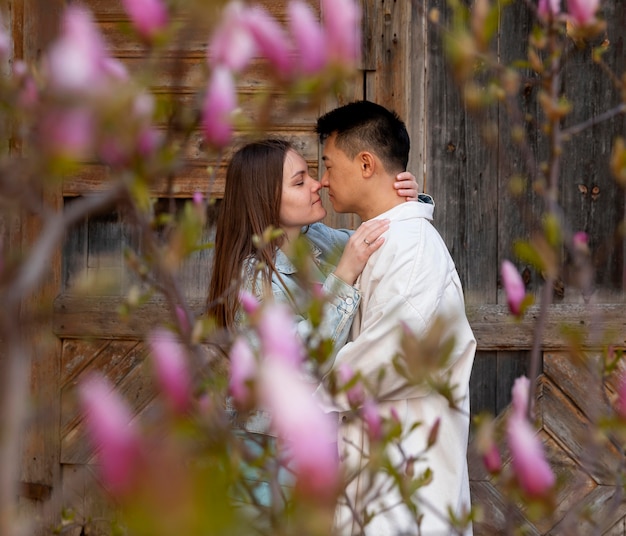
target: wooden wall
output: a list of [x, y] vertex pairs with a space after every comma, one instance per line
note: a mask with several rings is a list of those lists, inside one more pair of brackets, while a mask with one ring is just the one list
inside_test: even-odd
[[[519, 203], [510, 197], [508, 183], [521, 166], [519, 155], [510, 152], [506, 136], [497, 136], [498, 144], [488, 146], [481, 143], [481, 132], [490, 127], [504, 134], [508, 120], [500, 108], [477, 119], [465, 108], [449, 75], [439, 31], [426, 20], [429, 9], [437, 8], [444, 24], [450, 16], [446, 0], [363, 0], [364, 24], [362, 76], [319, 109], [293, 115], [279, 94], [271, 95], [275, 132], [292, 140], [305, 155], [313, 174], [319, 169], [319, 148], [312, 129], [317, 115], [339, 103], [365, 97], [394, 109], [405, 119], [412, 138], [410, 168], [436, 200], [435, 222], [455, 259], [466, 292], [468, 314], [479, 344], [472, 380], [473, 412], [487, 410], [497, 415], [508, 405], [512, 381], [526, 370], [537, 308], [533, 308], [520, 323], [514, 323], [508, 315], [499, 279], [499, 265], [504, 258], [512, 259], [511, 242], [529, 235], [541, 204], [529, 187]], [[60, 429], [53, 430], [56, 440], [35, 434], [30, 452], [46, 453], [35, 463], [25, 463], [24, 481], [58, 487], [62, 466], [64, 498], [82, 505], [84, 515], [98, 513], [100, 507], [84, 499], [95, 482], [90, 453], [80, 448], [81, 429], [72, 392], [73, 384], [91, 368], [103, 369], [132, 399], [138, 414], [148, 408], [151, 394], [143, 366], [144, 348], [138, 341], [157, 320], [167, 318], [162, 302], [147, 303], [131, 321], [120, 320], [116, 312], [133, 279], [123, 263], [123, 248], [137, 243], [121, 208], [115, 213], [91, 218], [74, 229], [54, 262], [50, 284], [56, 296], [52, 330], [58, 338], [56, 348], [47, 351], [32, 374], [34, 389], [62, 393], [49, 407], [59, 414]], [[565, 322], [612, 334], [612, 343], [626, 347], [624, 236], [614, 234], [618, 224], [624, 220], [624, 192], [617, 187], [606, 170], [611, 137], [626, 130], [623, 117], [594, 128], [570, 143], [562, 174], [562, 205], [575, 228], [588, 232], [596, 268], [594, 308], [586, 308], [566, 277], [549, 313], [542, 349], [557, 357], [568, 346], [561, 329]], [[157, 94], [190, 102], [205, 80], [206, 35], [190, 32], [182, 49], [169, 52], [173, 71], [164, 70], [154, 89]], [[615, 97], [585, 50], [576, 50], [568, 61], [563, 88], [583, 97], [584, 105], [567, 121], [573, 123], [613, 105]], [[198, 190], [221, 197], [228, 151], [217, 168], [216, 181], [211, 181], [206, 169], [212, 162], [197, 132], [186, 147], [187, 162], [171, 193], [182, 203]], [[61, 7], [56, 2], [12, 1], [17, 57], [32, 58], [40, 52], [45, 33], [37, 25], [49, 26]], [[118, 0], [86, 0], [114, 53], [133, 70], [141, 67], [142, 48], [125, 30], [126, 19]], [[500, 16], [497, 48], [504, 63], [524, 55], [524, 43], [532, 22], [524, 2], [515, 2]], [[65, 181], [60, 192], [47, 192], [60, 203], [106, 188], [108, 170], [94, 163]], [[194, 256], [180, 274], [194, 310], [201, 311], [209, 275], [210, 250]], [[626, 9], [621, 1], [603, 3], [613, 41], [605, 60], [619, 71], [625, 68], [624, 34]], [[255, 63], [251, 75], [240, 81], [239, 90], [245, 113], [251, 114], [255, 103], [267, 88], [267, 73], [261, 61]], [[109, 283], [97, 297], [86, 299], [75, 291], [82, 276], [106, 273]], [[520, 98], [527, 113], [537, 117], [536, 91], [531, 74]], [[27, 236], [36, 233], [36, 221], [11, 222], [5, 219], [3, 223]], [[352, 228], [358, 223], [354, 217], [330, 213], [328, 223]], [[527, 270], [531, 292], [539, 289], [543, 280], [532, 268], [518, 263], [520, 270]], [[285, 1], [263, 2], [283, 21]], [[540, 155], [544, 141], [539, 133], [531, 142]], [[153, 187], [156, 197], [167, 194], [164, 182]], [[207, 226], [205, 239], [212, 240], [212, 226]], [[495, 497], [489, 487], [480, 498]], [[557, 377], [552, 367], [550, 381]], [[248, 133], [240, 130], [238, 140]]]

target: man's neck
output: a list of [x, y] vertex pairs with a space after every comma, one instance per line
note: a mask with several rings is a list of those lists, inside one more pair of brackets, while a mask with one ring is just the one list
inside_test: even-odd
[[396, 195], [394, 190], [394, 198], [380, 198], [374, 203], [361, 209], [357, 213], [361, 220], [366, 221], [376, 217], [384, 213], [401, 204], [405, 203], [405, 199]]

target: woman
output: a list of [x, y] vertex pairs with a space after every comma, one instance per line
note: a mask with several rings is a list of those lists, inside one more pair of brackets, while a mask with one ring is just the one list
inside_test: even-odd
[[[356, 231], [332, 229], [319, 222], [327, 215], [319, 195], [321, 184], [310, 176], [306, 162], [286, 140], [267, 139], [247, 144], [234, 154], [227, 170], [225, 195], [217, 222], [213, 269], [207, 301], [207, 311], [221, 328], [234, 335], [243, 321], [239, 297], [241, 289], [251, 292], [261, 299], [273, 299], [290, 305], [298, 322], [298, 329], [304, 340], [310, 330], [307, 311], [308, 293], [312, 282], [321, 283], [327, 300], [320, 332], [323, 338], [332, 340], [335, 350], [345, 344], [361, 297], [358, 289], [353, 286], [370, 256], [385, 241], [381, 235], [388, 229], [388, 221], [378, 220], [363, 223]], [[228, 399], [226, 408], [235, 426], [245, 430], [244, 441], [250, 459], [262, 458], [264, 451], [274, 452], [275, 445], [269, 429], [270, 415], [261, 409], [244, 416], [243, 422], [239, 422], [238, 413]], [[246, 503], [268, 506], [281, 501], [259, 468], [243, 464], [251, 488], [234, 493]], [[417, 198], [417, 185], [412, 174], [403, 173], [400, 182], [394, 183], [399, 195], [412, 199]], [[294, 264], [294, 254], [301, 235], [309, 241], [311, 262]], [[284, 490], [291, 482], [287, 468], [281, 467], [278, 480]], [[269, 228], [281, 231], [267, 233]]]

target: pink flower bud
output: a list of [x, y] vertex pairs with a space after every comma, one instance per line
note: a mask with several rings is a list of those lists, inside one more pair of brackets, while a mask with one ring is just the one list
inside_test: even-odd
[[95, 120], [91, 111], [85, 108], [75, 108], [64, 110], [50, 110], [42, 118], [39, 127], [39, 139], [44, 151], [54, 157], [65, 158], [72, 160], [81, 160], [89, 157], [93, 148], [94, 129]]
[[230, 394], [238, 405], [245, 407], [250, 404], [252, 396], [249, 383], [254, 380], [257, 374], [258, 370], [256, 359], [248, 343], [245, 338], [239, 337], [235, 341], [230, 350], [230, 366], [229, 389]]
[[521, 488], [528, 496], [537, 498], [543, 497], [551, 490], [555, 483], [555, 476], [546, 460], [542, 443], [529, 423], [524, 417], [517, 414], [512, 414], [507, 423], [507, 440], [511, 452], [513, 469], [517, 480]]
[[484, 453], [482, 457], [485, 467], [489, 473], [493, 474], [497, 474], [501, 471], [502, 467], [502, 461], [500, 453], [498, 448], [495, 442], [489, 446], [488, 450]]
[[208, 62], [211, 67], [223, 66], [237, 73], [243, 71], [256, 53], [256, 44], [246, 21], [247, 12], [248, 8], [240, 1], [230, 1], [224, 9], [221, 22], [215, 31], [208, 48]]
[[360, 22], [361, 14], [359, 4], [354, 0], [321, 0], [321, 8], [326, 36], [326, 47], [332, 59], [338, 63], [350, 67], [355, 66], [360, 54]]
[[187, 410], [191, 401], [191, 377], [189, 372], [187, 358], [184, 348], [170, 331], [158, 327], [148, 336], [148, 341], [154, 362], [157, 379], [164, 394], [175, 411], [182, 413]]
[[367, 427], [367, 433], [370, 441], [379, 441], [382, 437], [382, 419], [377, 406], [373, 400], [367, 399], [363, 404], [361, 408], [361, 416]]
[[585, 26], [591, 23], [595, 20], [595, 14], [599, 7], [599, 0], [567, 0], [568, 11], [575, 24], [579, 26]]
[[251, 293], [247, 291], [242, 290], [239, 295], [239, 299], [242, 307], [245, 313], [249, 315], [253, 315], [258, 311], [260, 307], [260, 303], [256, 297]]
[[582, 231], [574, 233], [572, 240], [573, 244], [573, 248], [579, 253], [588, 254], [589, 252], [589, 248], [588, 243], [589, 239], [588, 234]]
[[302, 364], [305, 355], [303, 345], [297, 333], [294, 316], [291, 310], [287, 305], [279, 303], [272, 303], [265, 307], [259, 320], [258, 328], [263, 354], [266, 360], [278, 361], [296, 369]]
[[516, 267], [509, 260], [503, 260], [501, 268], [501, 274], [503, 286], [506, 293], [508, 306], [511, 313], [517, 316], [522, 315], [522, 303], [525, 297], [525, 287], [522, 279]]
[[301, 0], [292, 0], [289, 4], [288, 8], [290, 28], [291, 35], [296, 45], [298, 57], [297, 58], [297, 68], [306, 75], [315, 74], [322, 70], [327, 65], [327, 51], [325, 39], [323, 32], [309, 4]]
[[547, 19], [552, 18], [559, 14], [561, 9], [561, 0], [539, 0], [538, 9], [539, 14], [543, 19]]
[[516, 415], [525, 416], [527, 411], [530, 393], [530, 380], [524, 376], [520, 376], [515, 381], [512, 390], [512, 403], [513, 411]]
[[4, 26], [2, 19], [0, 17], [0, 59], [5, 59], [9, 56], [11, 49], [11, 38]]
[[111, 493], [118, 496], [130, 493], [137, 480], [141, 450], [139, 436], [131, 424], [131, 412], [122, 399], [113, 391], [112, 387], [104, 377], [93, 375], [80, 383], [79, 388], [79, 398], [82, 410], [85, 416], [85, 421], [89, 438], [95, 448], [99, 449], [97, 454], [101, 467], [102, 478], [105, 485]]
[[297, 480], [296, 489], [307, 496], [323, 501], [333, 497], [336, 492], [339, 479], [338, 457], [336, 444], [337, 436], [335, 421], [330, 415], [323, 413], [312, 397], [312, 389], [303, 382], [296, 370], [279, 361], [264, 362], [260, 385], [260, 394], [263, 405], [272, 413], [272, 426], [278, 437], [286, 441], [290, 466], [293, 466]]
[[226, 146], [232, 140], [232, 115], [236, 108], [237, 102], [235, 83], [232, 74], [228, 69], [221, 67], [216, 67], [213, 72], [204, 101], [202, 113], [202, 124], [204, 135], [208, 143], [219, 148]]
[[617, 399], [615, 405], [615, 410], [620, 419], [626, 420], [626, 374], [623, 374], [620, 380]]
[[167, 6], [162, 0], [122, 0], [122, 3], [134, 26], [137, 31], [142, 38], [148, 41], [152, 41], [155, 37], [165, 29], [169, 21]]
[[181, 305], [175, 305], [175, 312], [177, 320], [178, 325], [180, 329], [183, 334], [188, 334], [190, 331], [190, 326], [189, 319], [185, 310]]
[[266, 57], [281, 76], [286, 77], [290, 74], [292, 67], [291, 62], [289, 41], [282, 28], [275, 19], [270, 16], [265, 9], [259, 6], [254, 6], [248, 12], [245, 20], [251, 34], [254, 38], [259, 50]]
[[52, 44], [47, 57], [47, 65], [52, 86], [61, 91], [82, 92], [92, 92], [100, 89], [105, 74], [104, 67], [107, 56], [104, 42], [94, 23], [90, 12], [79, 6], [72, 5], [65, 10], [62, 21], [62, 32], [58, 40]]
[[[365, 398], [365, 394], [361, 383], [357, 381], [357, 383], [347, 390], [346, 394], [348, 401], [352, 407], [357, 407], [361, 406]], [[349, 383], [355, 376], [354, 372], [350, 366], [344, 363], [339, 366], [338, 371], [340, 387], [342, 387]]]

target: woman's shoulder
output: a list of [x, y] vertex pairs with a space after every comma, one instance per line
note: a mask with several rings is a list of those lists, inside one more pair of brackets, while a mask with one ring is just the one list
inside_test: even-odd
[[326, 251], [338, 247], [343, 248], [353, 232], [355, 231], [344, 229], [335, 229], [319, 222], [310, 225], [305, 231], [304, 236], [312, 243], [324, 251]]

